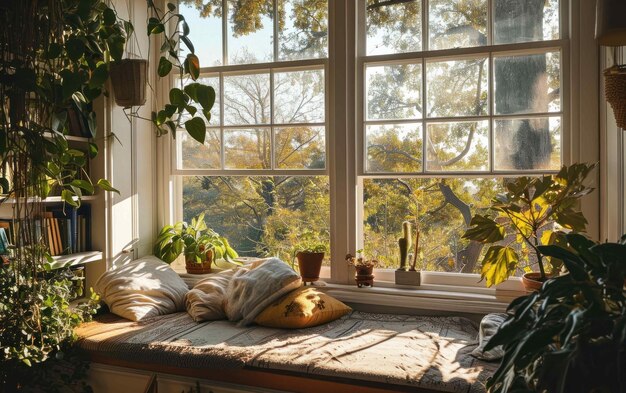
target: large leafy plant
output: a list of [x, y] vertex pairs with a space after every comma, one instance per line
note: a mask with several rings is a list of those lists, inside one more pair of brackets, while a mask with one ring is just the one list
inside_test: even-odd
[[223, 258], [229, 261], [238, 257], [236, 251], [230, 247], [228, 240], [206, 226], [203, 213], [197, 217], [192, 218], [191, 223], [181, 222], [163, 227], [158, 236], [154, 248], [154, 255], [167, 263], [171, 263], [180, 255], [184, 253], [186, 262], [197, 263], [201, 263], [207, 260], [207, 252], [211, 252], [214, 260]]
[[558, 258], [548, 257], [549, 266], [545, 264], [544, 257], [539, 246], [553, 244], [563, 244], [564, 234], [554, 228], [554, 223], [565, 229], [580, 232], [585, 231], [587, 221], [578, 209], [578, 200], [594, 190], [585, 184], [585, 179], [596, 165], [583, 163], [563, 167], [556, 175], [537, 177], [519, 177], [505, 184], [507, 191], [495, 197], [489, 210], [491, 214], [484, 215], [478, 214], [471, 219], [470, 228], [464, 233], [463, 238], [490, 245], [482, 260], [481, 274], [488, 286], [496, 285], [504, 281], [520, 267], [525, 266], [527, 269], [532, 262], [529, 256], [532, 253], [539, 268], [542, 280], [546, 279], [548, 273], [557, 273], [561, 267], [561, 262]]
[[626, 276], [626, 235], [617, 243], [596, 244], [579, 234], [567, 234], [566, 239], [569, 247], [563, 248], [555, 245], [538, 247], [544, 255], [562, 260], [569, 273], [546, 281], [540, 291], [517, 299], [511, 303], [508, 309], [509, 316], [488, 344], [486, 350], [504, 344], [505, 354], [498, 369], [487, 384], [491, 392], [548, 392], [552, 393], [569, 392], [626, 392], [626, 301], [623, 288]]

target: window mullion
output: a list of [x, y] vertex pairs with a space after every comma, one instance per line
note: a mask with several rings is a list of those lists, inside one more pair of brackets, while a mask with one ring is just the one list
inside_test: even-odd
[[228, 38], [227, 40], [228, 28], [227, 24], [228, 16], [228, 7], [227, 0], [222, 0], [222, 54], [223, 58], [222, 65], [228, 65]]

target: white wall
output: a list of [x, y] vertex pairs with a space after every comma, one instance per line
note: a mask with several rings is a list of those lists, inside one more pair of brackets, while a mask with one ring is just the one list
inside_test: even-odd
[[[601, 204], [602, 214], [602, 227], [601, 240], [615, 241], [620, 238], [622, 234], [626, 233], [626, 165], [626, 131], [617, 127], [612, 109], [605, 99], [604, 92], [604, 78], [602, 77], [602, 90], [599, 98], [601, 111], [601, 133], [602, 137], [601, 150], [601, 166], [603, 167], [601, 188], [602, 196]], [[614, 59], [611, 48], [602, 48], [601, 55], [601, 69], [608, 68], [617, 62], [621, 64], [626, 64], [626, 50], [621, 59]]]
[[[111, 192], [106, 202], [108, 239], [105, 257], [109, 268], [151, 253], [153, 239], [156, 231], [155, 221], [156, 203], [155, 199], [156, 175], [156, 137], [150, 121], [133, 117], [129, 120], [123, 109], [117, 106], [112, 98], [105, 100], [105, 106], [108, 110], [108, 117], [104, 122], [105, 134], [110, 137], [106, 140], [108, 152], [108, 161], [106, 165], [106, 176], [120, 192], [120, 195]], [[124, 0], [114, 0], [113, 4], [121, 18], [130, 18], [135, 28], [135, 38], [128, 43], [126, 57], [148, 59], [149, 40], [146, 34], [147, 9], [145, 0], [128, 1]], [[135, 109], [140, 117], [149, 118], [156, 101], [153, 90], [148, 86], [148, 99], [144, 106]], [[151, 59], [148, 73], [150, 86], [154, 86], [155, 80], [151, 77], [154, 73], [151, 66], [155, 63]], [[154, 57], [154, 47], [151, 54]]]

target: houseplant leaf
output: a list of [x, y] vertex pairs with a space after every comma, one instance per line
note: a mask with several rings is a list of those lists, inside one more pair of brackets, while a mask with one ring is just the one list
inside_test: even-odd
[[481, 278], [486, 279], [486, 285], [489, 287], [496, 285], [506, 280], [514, 271], [519, 261], [518, 255], [510, 246], [491, 246], [487, 251], [482, 261]]
[[184, 123], [185, 128], [191, 137], [200, 143], [204, 144], [206, 135], [206, 124], [200, 117], [196, 117], [189, 120]]
[[493, 243], [504, 239], [505, 229], [490, 218], [477, 214], [472, 218], [470, 223], [471, 227], [464, 233], [463, 238], [476, 241], [483, 243]]

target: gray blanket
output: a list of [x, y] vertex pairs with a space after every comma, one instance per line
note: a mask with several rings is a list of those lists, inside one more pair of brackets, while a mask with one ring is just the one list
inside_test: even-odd
[[336, 321], [313, 328], [297, 330], [284, 330], [257, 326], [239, 327], [228, 321], [194, 322], [186, 312], [152, 318], [141, 322], [131, 322], [108, 314], [93, 322], [85, 324], [77, 330], [80, 347], [109, 357], [144, 363], [157, 363], [183, 368], [212, 368], [217, 369], [250, 367], [294, 372], [305, 375], [321, 377], [325, 376], [378, 382], [453, 392], [485, 392], [484, 384], [497, 365], [481, 362], [470, 355], [477, 343], [477, 325], [464, 317], [428, 317], [354, 312]]

